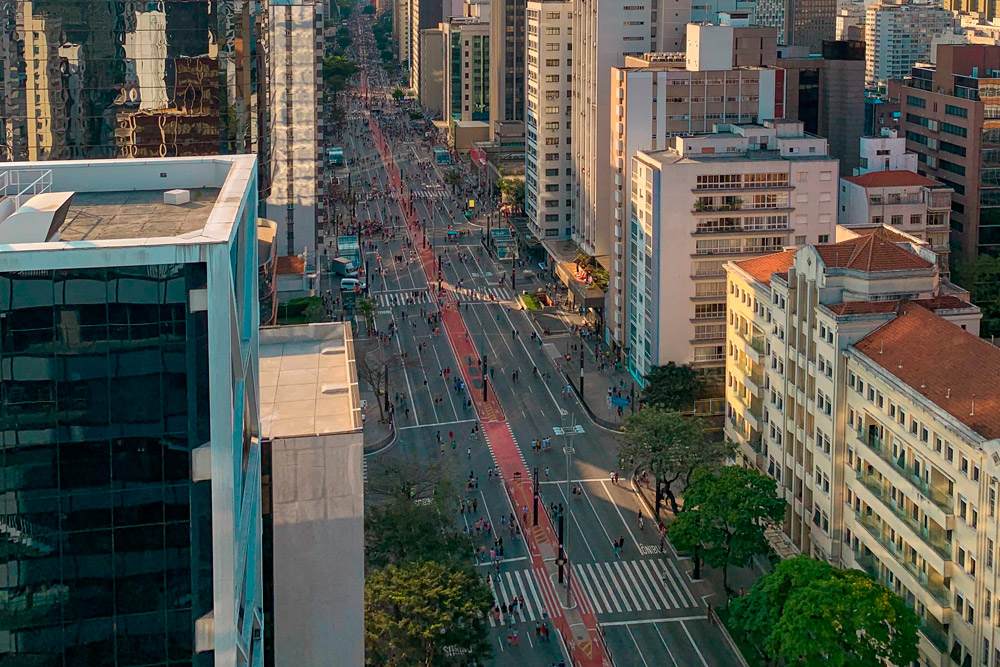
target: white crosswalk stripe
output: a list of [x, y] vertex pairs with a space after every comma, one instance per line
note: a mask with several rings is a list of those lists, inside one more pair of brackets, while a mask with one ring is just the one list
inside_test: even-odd
[[[377, 300], [379, 305], [385, 307], [395, 307], [408, 305], [407, 300], [412, 296], [410, 292], [393, 292], [391, 293], [381, 293], [377, 295]], [[415, 299], [417, 304], [427, 303], [429, 299], [427, 292], [424, 290], [418, 290]]]
[[[456, 298], [461, 302], [491, 302], [490, 295], [493, 302], [513, 300], [513, 292], [509, 288], [501, 287], [480, 287], [466, 288], [464, 287], [455, 291]], [[470, 289], [475, 290], [475, 295], [469, 292]]]
[[423, 189], [419, 190], [415, 190], [411, 193], [414, 199], [444, 199], [447, 195], [447, 191], [443, 189], [438, 190], [434, 189]]
[[523, 597], [524, 603], [512, 614], [508, 613], [504, 618], [500, 619], [491, 613], [489, 619], [490, 626], [504, 625], [513, 621], [522, 622], [533, 622], [547, 616], [540, 593], [529, 570], [502, 571], [499, 576], [490, 576], [490, 584], [497, 605], [505, 605], [509, 607], [516, 598]]
[[654, 560], [626, 560], [598, 563], [574, 564], [574, 574], [583, 585], [589, 599], [597, 613], [606, 614], [629, 613], [685, 609], [699, 606], [679, 571], [671, 561]]

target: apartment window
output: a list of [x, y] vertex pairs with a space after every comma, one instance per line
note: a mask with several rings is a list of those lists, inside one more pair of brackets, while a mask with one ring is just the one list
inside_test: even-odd
[[968, 114], [967, 109], [960, 107], [952, 105], [945, 105], [945, 114], [954, 116], [962, 118], [967, 118]]
[[959, 514], [965, 521], [967, 517], [968, 503], [963, 496], [959, 496]]
[[980, 468], [978, 464], [973, 465], [972, 479], [978, 483], [980, 476]]
[[819, 235], [818, 239], [820, 244], [824, 244], [829, 243], [829, 235]]
[[954, 458], [954, 449], [950, 443], [946, 443], [946, 455], [945, 457], [948, 462], [953, 462]]
[[546, 59], [545, 61], [545, 65], [549, 67], [558, 67], [559, 65], [559, 59]]
[[890, 224], [894, 226], [901, 226], [903, 222], [903, 215], [892, 215], [890, 218]]
[[918, 97], [912, 96], [907, 96], [907, 104], [910, 106], [923, 109], [926, 108], [926, 100]]
[[936, 453], [941, 454], [943, 449], [943, 444], [941, 439], [939, 436], [935, 436], [935, 444], [934, 448]]
[[960, 567], [966, 567], [966, 550], [959, 546], [957, 556], [957, 561]]
[[558, 27], [547, 27], [545, 30], [545, 34], [548, 35], [559, 35], [560, 33], [560, 28]]
[[991, 538], [987, 538], [986, 542], [987, 550], [986, 561], [986, 565], [987, 569], [991, 570], [993, 569], [994, 553], [994, 542]]
[[558, 43], [546, 43], [546, 51], [551, 52], [555, 52], [560, 50], [560, 44]]
[[920, 440], [926, 444], [929, 440], [929, 433], [928, 429], [924, 426], [921, 427]]
[[966, 456], [962, 455], [960, 458], [960, 470], [963, 474], [968, 475], [969, 466], [969, 462]]
[[556, 74], [551, 74], [553, 75], [546, 75], [545, 80], [546, 82], [553, 83], [558, 83], [560, 80], [560, 75]]
[[910, 216], [910, 225], [919, 226], [922, 222], [922, 216], [919, 214], [914, 214]]

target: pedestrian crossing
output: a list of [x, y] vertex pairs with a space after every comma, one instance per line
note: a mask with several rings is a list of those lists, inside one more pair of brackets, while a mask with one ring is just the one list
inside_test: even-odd
[[517, 610], [500, 618], [491, 613], [489, 617], [489, 623], [491, 627], [508, 624], [512, 622], [532, 622], [550, 617], [532, 575], [531, 571], [527, 570], [502, 571], [497, 575], [491, 575], [490, 582], [496, 604], [500, 606], [507, 605], [508, 609], [514, 601], [523, 598], [524, 605], [517, 605]]
[[597, 613], [604, 614], [636, 613], [696, 608], [700, 606], [683, 579], [683, 575], [672, 561], [664, 559], [646, 559], [642, 560], [623, 560], [608, 562], [574, 564], [573, 573]]
[[487, 302], [508, 301], [513, 299], [513, 293], [509, 288], [501, 287], [479, 287], [471, 288], [475, 290], [475, 297], [468, 291], [470, 288], [463, 288], [454, 290], [455, 296], [459, 302]]
[[422, 189], [418, 190], [415, 190], [411, 192], [413, 199], [428, 199], [426, 200], [442, 199], [446, 198], [448, 194], [445, 189]]
[[426, 290], [417, 290], [415, 297], [410, 291], [381, 293], [376, 295], [376, 299], [379, 306], [388, 308], [409, 305], [407, 301], [410, 298], [414, 298], [417, 304], [428, 303], [430, 299]]

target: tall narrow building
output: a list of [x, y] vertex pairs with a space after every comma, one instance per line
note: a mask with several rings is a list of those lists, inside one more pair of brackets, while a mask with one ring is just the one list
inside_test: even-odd
[[525, 17], [526, 5], [525, 0], [492, 0], [490, 18], [492, 53], [490, 64], [490, 120], [491, 134], [495, 131], [496, 121], [525, 121]]
[[[613, 170], [621, 165], [613, 163], [611, 154], [611, 68], [625, 66], [625, 58], [658, 51], [677, 52], [684, 50], [686, 27], [690, 19], [691, 5], [689, 0], [679, 0], [659, 9], [650, 4], [628, 4], [637, 0], [609, 0], [598, 2], [575, 0], [573, 11], [572, 69], [570, 82], [572, 94], [571, 161], [560, 163], [560, 168], [571, 170], [574, 184], [572, 195], [574, 205], [571, 238], [581, 252], [594, 257], [597, 263], [610, 272], [612, 262], [613, 238], [621, 239], [622, 221], [613, 219], [612, 202], [628, 196], [627, 182]], [[602, 331], [606, 329], [603, 309], [592, 314]]]
[[569, 48], [571, 44], [572, 0], [529, 0], [526, 11], [528, 36], [527, 43], [527, 68], [525, 208], [529, 228], [539, 239], [568, 238], [571, 232], [573, 201], [573, 180], [568, 162], [571, 155], [570, 137], [572, 52]]

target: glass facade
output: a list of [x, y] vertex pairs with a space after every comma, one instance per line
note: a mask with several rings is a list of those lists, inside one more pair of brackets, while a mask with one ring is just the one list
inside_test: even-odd
[[[0, 0], [0, 161], [135, 157], [158, 157], [258, 153], [261, 166], [269, 162], [266, 108], [267, 84], [261, 3], [227, 0], [136, 2], [115, 2], [108, 0]], [[267, 179], [271, 170], [260, 168], [261, 178]], [[267, 195], [267, 183], [261, 182], [262, 197]]]
[[209, 665], [213, 653], [194, 654], [194, 621], [212, 609], [211, 482], [191, 482], [191, 449], [209, 442], [208, 329], [206, 312], [189, 312], [188, 291], [207, 287], [204, 264], [169, 265], [0, 273], [0, 550], [0, 664], [38, 667]]

